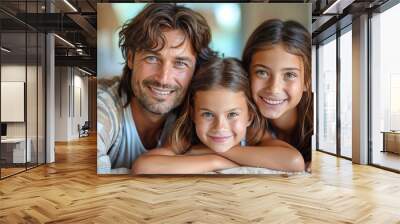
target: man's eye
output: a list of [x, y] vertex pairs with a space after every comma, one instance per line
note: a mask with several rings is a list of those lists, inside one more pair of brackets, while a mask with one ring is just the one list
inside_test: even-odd
[[285, 78], [288, 80], [292, 80], [296, 78], [297, 78], [297, 74], [293, 72], [288, 72], [286, 73], [285, 74]]
[[258, 77], [263, 78], [263, 79], [268, 77], [268, 75], [269, 75], [267, 71], [258, 69], [258, 70], [255, 71], [255, 73]]
[[207, 118], [212, 118], [215, 116], [210, 112], [203, 112], [201, 115], [202, 117]]
[[228, 118], [229, 119], [235, 118], [240, 115], [239, 114], [238, 112], [237, 112], [230, 112], [230, 114], [229, 112], [227, 116]]
[[176, 61], [175, 63], [177, 68], [184, 68], [188, 67], [187, 63], [183, 61]]
[[156, 63], [158, 60], [159, 59], [155, 56], [146, 56], [145, 58], [146, 62], [151, 63]]

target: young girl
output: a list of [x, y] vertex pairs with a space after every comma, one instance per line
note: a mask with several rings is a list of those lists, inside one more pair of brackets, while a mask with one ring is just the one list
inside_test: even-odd
[[[201, 173], [234, 167], [239, 165], [261, 167], [280, 170], [293, 171], [304, 171], [304, 162], [300, 153], [288, 144], [278, 140], [260, 141], [264, 134], [264, 126], [251, 99], [249, 82], [246, 73], [241, 66], [240, 62], [234, 59], [225, 59], [215, 58], [199, 69], [193, 79], [179, 117], [176, 122], [173, 133], [170, 137], [169, 147], [152, 150], [138, 158], [133, 165], [132, 170], [133, 174], [148, 174]], [[247, 134], [248, 127], [252, 128], [252, 132]], [[254, 146], [242, 146], [246, 144]]]
[[263, 23], [252, 33], [247, 42], [242, 58], [244, 66], [250, 77], [252, 96], [257, 106], [263, 117], [267, 119], [268, 128], [273, 137], [284, 140], [299, 150], [304, 158], [308, 172], [311, 159], [311, 137], [313, 133], [313, 116], [311, 84], [311, 37], [308, 31], [299, 23], [292, 21], [268, 20]]

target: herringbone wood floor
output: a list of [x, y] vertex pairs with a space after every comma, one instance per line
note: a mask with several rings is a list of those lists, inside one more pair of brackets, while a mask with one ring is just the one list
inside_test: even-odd
[[313, 155], [313, 171], [311, 175], [303, 176], [157, 176], [140, 177], [120, 176], [96, 176], [96, 146], [94, 136], [66, 144], [56, 144], [56, 163], [40, 167], [0, 181], [0, 223], [178, 223], [374, 223], [400, 223], [400, 175], [372, 167], [355, 165], [348, 161], [318, 152]]

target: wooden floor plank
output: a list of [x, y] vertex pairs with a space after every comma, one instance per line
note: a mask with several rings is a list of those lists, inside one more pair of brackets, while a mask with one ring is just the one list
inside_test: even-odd
[[75, 142], [56, 144], [56, 163], [42, 166], [0, 181], [0, 223], [212, 223], [400, 223], [400, 175], [373, 167], [352, 164], [350, 161], [338, 158], [319, 152], [314, 152], [313, 157], [312, 174], [301, 176], [267, 175], [237, 176], [212, 176], [196, 175], [174, 176], [149, 176], [131, 177], [127, 175], [117, 176], [97, 176], [96, 171], [96, 137], [92, 136]]

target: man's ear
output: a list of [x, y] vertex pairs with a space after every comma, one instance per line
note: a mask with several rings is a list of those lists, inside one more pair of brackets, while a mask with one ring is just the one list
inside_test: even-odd
[[134, 56], [131, 50], [128, 50], [127, 64], [130, 69], [132, 70], [133, 68], [133, 64]]

